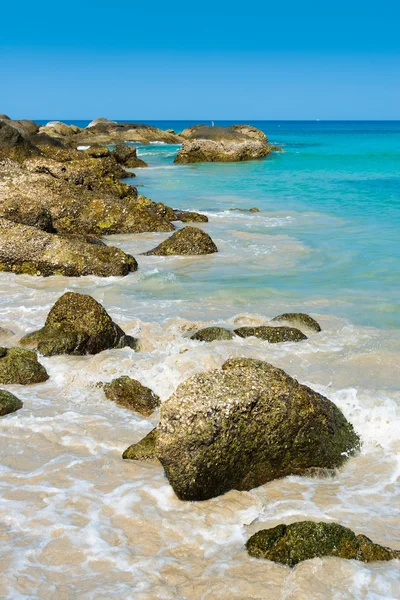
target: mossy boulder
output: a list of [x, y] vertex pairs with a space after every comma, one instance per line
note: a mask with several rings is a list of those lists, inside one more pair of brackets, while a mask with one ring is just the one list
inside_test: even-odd
[[307, 314], [303, 313], [283, 313], [273, 318], [272, 321], [283, 322], [293, 325], [302, 329], [302, 328], [316, 332], [321, 332], [321, 327], [317, 321], [313, 318]]
[[130, 446], [123, 452], [122, 457], [124, 459], [136, 460], [148, 462], [154, 462], [158, 461], [155, 452], [155, 446], [158, 434], [156, 428], [155, 428], [141, 440], [137, 443]]
[[137, 152], [136, 147], [125, 145], [117, 145], [112, 151], [112, 155], [116, 159], [118, 163], [128, 168], [146, 167], [148, 166], [146, 162], [137, 157]]
[[352, 559], [364, 562], [385, 561], [400, 557], [400, 552], [374, 543], [364, 535], [357, 535], [351, 530], [339, 524], [319, 522], [303, 521], [288, 525], [282, 524], [270, 529], [261, 530], [249, 538], [246, 544], [247, 551], [252, 557], [265, 559], [293, 567], [302, 561], [318, 557], [332, 556], [347, 559]]
[[48, 276], [54, 275], [73, 276], [93, 275], [102, 276], [124, 276], [137, 269], [137, 263], [134, 257], [113, 246], [108, 246], [87, 236], [51, 234], [35, 227], [19, 224], [0, 218], [0, 271], [9, 271], [21, 274]]
[[0, 416], [4, 416], [11, 413], [15, 412], [23, 407], [23, 403], [16, 396], [9, 392], [5, 390], [0, 390]]
[[41, 329], [25, 336], [19, 341], [23, 346], [36, 347], [40, 353], [46, 356], [65, 354], [77, 355], [96, 354], [107, 349], [129, 346], [135, 349], [138, 341], [131, 336], [125, 334], [119, 326], [115, 324], [102, 306], [92, 296], [71, 292], [67, 292], [57, 300], [47, 316], [45, 326]]
[[220, 327], [211, 326], [197, 331], [191, 337], [191, 339], [199, 341], [210, 342], [217, 340], [229, 340], [233, 339], [234, 335], [232, 332], [224, 328]]
[[104, 391], [107, 398], [114, 401], [119, 405], [137, 412], [145, 416], [150, 416], [160, 404], [160, 399], [153, 391], [139, 382], [127, 376], [122, 376], [109, 383], [104, 385]]
[[250, 327], [244, 326], [234, 330], [235, 334], [243, 338], [252, 337], [256, 337], [260, 339], [268, 341], [269, 343], [294, 342], [298, 342], [307, 339], [307, 336], [298, 329], [284, 326], [283, 327], [265, 326]]
[[300, 384], [282, 370], [262, 361], [246, 359], [230, 359], [221, 369], [195, 375], [179, 386], [171, 398], [162, 405], [156, 445], [156, 453], [177, 496], [183, 500], [205, 500], [232, 490], [249, 490], [277, 478], [292, 474], [308, 474], [338, 468], [359, 446], [359, 438], [340, 410], [329, 400], [306, 386]]
[[169, 238], [150, 251], [144, 253], [144, 255], [157, 255], [161, 256], [178, 255], [203, 255], [218, 252], [216, 245], [208, 234], [202, 230], [191, 226], [187, 226], [177, 231]]
[[186, 211], [174, 209], [175, 215], [175, 219], [173, 220], [177, 220], [185, 223], [188, 222], [208, 222], [208, 218], [206, 215], [199, 213], [190, 211]]
[[19, 384], [26, 385], [40, 383], [47, 381], [49, 376], [46, 370], [38, 361], [36, 353], [22, 348], [15, 347], [13, 348], [0, 348], [0, 384]]
[[22, 161], [29, 157], [39, 155], [40, 153], [36, 146], [25, 138], [20, 128], [16, 127], [14, 121], [8, 120], [0, 120], [0, 157], [7, 157], [18, 161]]

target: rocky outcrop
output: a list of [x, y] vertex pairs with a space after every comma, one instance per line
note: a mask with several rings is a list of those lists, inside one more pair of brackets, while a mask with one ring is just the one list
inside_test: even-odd
[[4, 120], [0, 120], [0, 157], [9, 157], [15, 160], [20, 161], [32, 156], [39, 155], [39, 150], [34, 145], [23, 136], [19, 129], [10, 124], [13, 121]]
[[331, 523], [304, 521], [287, 525], [283, 524], [269, 529], [262, 530], [250, 537], [246, 544], [247, 551], [252, 557], [265, 559], [293, 567], [302, 561], [318, 557], [334, 556], [339, 558], [356, 560], [364, 562], [387, 561], [395, 558], [400, 559], [400, 552], [374, 543], [364, 535], [357, 535], [351, 530], [337, 523]]
[[[121, 250], [85, 236], [71, 236], [51, 234], [38, 228], [15, 223], [0, 218], [0, 271], [10, 271], [15, 273], [46, 276], [54, 275], [75, 276], [89, 275], [108, 276], [124, 276], [137, 269], [137, 264], [135, 259]], [[47, 218], [45, 213], [42, 218]]]
[[22, 348], [0, 348], [0, 384], [19, 384], [26, 385], [45, 382], [49, 377], [45, 369], [38, 361], [36, 353]]
[[300, 384], [282, 370], [262, 361], [247, 359], [232, 359], [223, 364], [222, 369], [195, 375], [179, 386], [171, 398], [162, 405], [160, 422], [157, 429], [156, 453], [177, 496], [184, 500], [205, 500], [232, 490], [249, 490], [276, 478], [291, 474], [299, 475], [339, 467], [359, 446], [359, 439], [352, 427], [334, 403], [306, 386]]
[[235, 334], [243, 338], [252, 337], [256, 337], [260, 339], [268, 341], [269, 343], [294, 342], [298, 342], [307, 339], [307, 336], [298, 329], [284, 326], [280, 327], [270, 326], [264, 326], [250, 327], [244, 326], [246, 327], [241, 327], [234, 330]]
[[150, 416], [160, 404], [160, 399], [152, 390], [143, 385], [138, 381], [126, 376], [122, 376], [109, 383], [104, 385], [104, 392], [107, 398], [115, 402], [119, 405], [139, 413], [145, 416]]
[[272, 150], [264, 133], [253, 127], [245, 125], [240, 125], [228, 127], [211, 127], [203, 125], [198, 126], [189, 128], [181, 132], [181, 136], [186, 139], [174, 159], [175, 163], [182, 164], [204, 162], [237, 162], [262, 158], [268, 155]]
[[137, 443], [130, 446], [123, 452], [122, 457], [124, 459], [136, 460], [140, 461], [149, 462], [158, 462], [155, 451], [155, 447], [158, 434], [156, 429], [154, 429], [145, 436], [142, 440]]
[[37, 348], [40, 353], [46, 356], [65, 354], [77, 355], [96, 354], [107, 349], [129, 346], [136, 349], [137, 340], [131, 336], [125, 334], [119, 326], [115, 324], [102, 306], [91, 296], [72, 292], [68, 292], [59, 298], [50, 311], [43, 328], [25, 336], [20, 341], [21, 345]]
[[118, 145], [113, 149], [112, 154], [117, 162], [127, 168], [147, 167], [148, 166], [146, 162], [137, 157], [137, 151], [135, 147], [124, 145]]
[[316, 332], [321, 332], [321, 327], [317, 321], [307, 314], [303, 313], [283, 313], [273, 318], [272, 321], [283, 322], [293, 325], [301, 329]]
[[0, 416], [4, 416], [11, 413], [15, 412], [23, 407], [23, 403], [16, 396], [9, 392], [5, 390], [0, 390]]
[[234, 335], [232, 332], [224, 328], [212, 326], [199, 330], [191, 336], [191, 339], [199, 341], [210, 342], [217, 340], [229, 340], [233, 339]]
[[177, 231], [169, 238], [150, 251], [144, 253], [144, 255], [156, 255], [160, 256], [181, 255], [201, 255], [214, 253], [219, 251], [209, 235], [202, 230], [191, 226], [187, 226]]

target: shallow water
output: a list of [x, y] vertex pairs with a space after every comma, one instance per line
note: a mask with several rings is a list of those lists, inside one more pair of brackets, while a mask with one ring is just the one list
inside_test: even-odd
[[[23, 333], [41, 326], [51, 305], [66, 289], [92, 294], [127, 332], [141, 338], [140, 354], [128, 349], [107, 351], [95, 356], [41, 358], [51, 377], [47, 383], [28, 387], [6, 386], [23, 400], [25, 408], [0, 420], [1, 522], [0, 596], [6, 598], [108, 599], [114, 597], [138, 600], [168, 599], [211, 600], [290, 599], [400, 599], [399, 561], [370, 565], [330, 558], [309, 560], [293, 569], [249, 558], [243, 544], [258, 529], [305, 519], [338, 521], [384, 545], [400, 548], [399, 496], [400, 480], [400, 400], [399, 369], [400, 337], [398, 295], [399, 258], [397, 252], [400, 124], [279, 124], [265, 126], [273, 142], [284, 144], [286, 152], [263, 161], [236, 165], [172, 166], [175, 147], [155, 145], [138, 149], [151, 168], [137, 170], [134, 182], [149, 197], [176, 206], [206, 211], [211, 221], [204, 226], [219, 246], [219, 254], [196, 258], [168, 258], [139, 256], [169, 234], [114, 236], [109, 241], [136, 255], [140, 271], [123, 278], [36, 278], [0, 273], [0, 325], [14, 331], [2, 343], [12, 346]], [[152, 388], [164, 400], [191, 374], [220, 366], [231, 355], [266, 359], [333, 400], [361, 434], [362, 452], [334, 476], [325, 478], [289, 477], [247, 492], [233, 492], [203, 503], [185, 503], [176, 499], [160, 466], [122, 461], [121, 452], [140, 439], [157, 423], [158, 414], [147, 420], [106, 400], [95, 384], [126, 373]], [[263, 324], [278, 313], [291, 309], [312, 312], [324, 330], [303, 342], [271, 345], [255, 338], [205, 344], [187, 339], [191, 329], [207, 324]], [[231, 212], [228, 208], [259, 206], [261, 213]]]

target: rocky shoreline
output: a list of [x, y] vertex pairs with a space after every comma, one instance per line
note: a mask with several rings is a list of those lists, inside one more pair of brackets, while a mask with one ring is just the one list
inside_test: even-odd
[[[135, 187], [120, 180], [134, 176], [125, 169], [146, 167], [128, 142], [183, 144], [175, 159], [176, 163], [241, 161], [265, 157], [273, 150], [262, 131], [243, 125], [226, 128], [199, 126], [177, 133], [146, 126], [97, 119], [84, 129], [57, 122], [41, 127], [30, 121], [13, 121], [2, 114], [0, 118], [0, 270], [32, 276], [126, 276], [138, 268], [135, 258], [119, 249], [105, 244], [102, 237], [117, 233], [172, 232], [170, 237], [143, 255], [170, 256], [193, 256], [217, 253], [219, 248], [205, 231], [191, 225], [175, 230], [176, 222], [195, 223], [208, 221], [206, 216], [169, 207], [140, 195]], [[321, 476], [332, 474], [361, 449], [361, 439], [335, 404], [269, 362], [246, 358], [233, 358], [224, 362], [221, 368], [201, 373], [184, 381], [161, 407], [159, 424], [147, 436], [124, 451], [123, 459], [150, 461], [162, 466], [177, 497], [185, 501], [204, 501], [233, 490], [245, 491], [291, 474]], [[103, 306], [90, 296], [68, 291], [53, 305], [42, 328], [20, 338], [18, 347], [0, 348], [0, 385], [32, 385], [50, 378], [39, 357], [95, 355], [106, 350], [128, 347], [140, 353], [140, 341], [124, 332], [110, 317]], [[256, 534], [246, 543], [249, 555], [293, 566], [302, 560], [329, 555], [364, 561], [397, 559], [400, 554], [336, 524], [306, 523], [279, 526]], [[190, 333], [191, 339], [199, 343], [255, 337], [268, 343], [299, 343], [322, 330], [315, 318], [302, 313], [282, 313], [266, 325], [229, 329], [213, 326]], [[157, 394], [126, 375], [102, 386], [106, 399], [147, 417], [161, 406]], [[0, 417], [22, 409], [22, 401], [5, 390], [0, 390]], [[77, 146], [89, 144], [89, 148], [77, 151]]]

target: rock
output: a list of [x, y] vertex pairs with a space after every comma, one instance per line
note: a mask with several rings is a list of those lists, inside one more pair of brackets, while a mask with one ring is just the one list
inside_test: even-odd
[[21, 348], [0, 348], [0, 384], [19, 384], [26, 385], [45, 382], [49, 377], [44, 367], [39, 363], [35, 352]]
[[160, 399], [152, 390], [144, 386], [138, 381], [126, 376], [122, 376], [114, 380], [110, 383], [104, 385], [104, 390], [106, 397], [121, 406], [135, 411], [145, 416], [150, 416], [160, 404]]
[[11, 120], [10, 117], [4, 114], [0, 114], [0, 120]]
[[127, 168], [148, 167], [147, 163], [137, 157], [137, 151], [135, 147], [124, 145], [118, 145], [113, 149], [112, 154], [115, 158], [117, 162]]
[[288, 341], [298, 342], [307, 339], [307, 336], [298, 329], [290, 327], [259, 326], [257, 327], [241, 327], [234, 330], [235, 334], [243, 338], [250, 337], [256, 337], [260, 339], [265, 340], [271, 343], [290, 342]]
[[257, 207], [253, 207], [249, 209], [237, 208], [231, 208], [228, 210], [232, 211], [247, 212], [251, 212], [255, 213], [256, 212], [260, 212], [260, 211]]
[[[48, 276], [52, 275], [75, 276], [90, 275], [105, 276], [124, 276], [137, 269], [137, 264], [134, 258], [117, 248], [100, 243], [94, 243], [89, 237], [57, 235], [45, 232], [38, 228], [19, 224], [0, 218], [0, 271], [9, 271], [21, 274]], [[46, 214], [42, 217], [45, 221]]]
[[182, 164], [204, 162], [234, 162], [262, 158], [268, 155], [270, 151], [267, 138], [263, 132], [251, 126], [243, 125], [228, 127], [210, 127], [203, 125], [191, 127], [181, 132], [181, 136], [185, 139], [174, 160], [175, 163]]
[[0, 416], [4, 416], [11, 413], [15, 412], [23, 407], [23, 403], [16, 396], [9, 392], [4, 390], [0, 390]]
[[285, 322], [296, 326], [300, 328], [304, 328], [316, 332], [320, 332], [321, 328], [318, 322], [310, 316], [304, 313], [283, 313], [273, 318], [272, 321]]
[[54, 233], [53, 223], [51, 214], [49, 210], [40, 205], [35, 204], [28, 206], [20, 206], [13, 203], [10, 207], [5, 206], [3, 212], [3, 217], [7, 220], [16, 223], [36, 228], [49, 233]]
[[136, 460], [148, 462], [158, 462], [155, 452], [155, 446], [157, 438], [157, 432], [156, 428], [151, 431], [139, 442], [130, 446], [123, 452], [122, 457], [124, 459]]
[[234, 336], [232, 332], [224, 328], [211, 326], [200, 330], [195, 333], [191, 336], [191, 339], [199, 341], [210, 342], [217, 340], [231, 340]]
[[178, 220], [182, 222], [208, 222], [208, 217], [205, 215], [199, 213], [174, 209], [176, 218], [176, 219], [173, 220]]
[[18, 129], [5, 120], [0, 120], [0, 156], [5, 156], [18, 161], [21, 161], [28, 157], [38, 155], [39, 151], [32, 143], [25, 139]]
[[102, 306], [92, 296], [71, 292], [67, 292], [57, 300], [47, 316], [45, 326], [41, 329], [25, 336], [20, 340], [20, 344], [31, 347], [37, 347], [38, 351], [45, 356], [64, 354], [80, 355], [89, 354], [96, 354], [107, 349], [129, 346], [135, 350], [137, 340], [131, 336], [126, 335], [119, 326], [115, 324]]
[[400, 551], [392, 550], [374, 543], [364, 535], [357, 535], [351, 530], [339, 524], [319, 522], [304, 521], [286, 525], [282, 524], [270, 529], [262, 530], [251, 536], [246, 545], [249, 555], [256, 558], [262, 558], [293, 567], [302, 561], [318, 557], [332, 556], [347, 559], [351, 559], [364, 562], [385, 561], [400, 557]]
[[94, 126], [101, 125], [106, 125], [108, 126], [113, 125], [117, 125], [117, 122], [104, 118], [100, 118], [102, 117], [92, 120], [87, 126], [87, 128], [96, 127]]
[[102, 158], [111, 156], [112, 154], [108, 148], [104, 146], [100, 146], [94, 145], [96, 146], [91, 146], [83, 151], [86, 155], [91, 157], [92, 158]]
[[262, 361], [247, 359], [230, 359], [221, 369], [195, 375], [179, 386], [171, 398], [162, 405], [156, 445], [156, 453], [177, 496], [183, 500], [205, 500], [232, 490], [249, 490], [277, 478], [292, 474], [300, 475], [340, 467], [350, 455], [359, 448], [359, 438], [340, 410], [329, 400], [306, 386], [300, 384], [282, 370]]
[[177, 231], [169, 238], [150, 251], [144, 253], [144, 255], [157, 255], [161, 256], [178, 255], [200, 255], [218, 252], [218, 249], [208, 234], [202, 230], [191, 226], [187, 226]]

